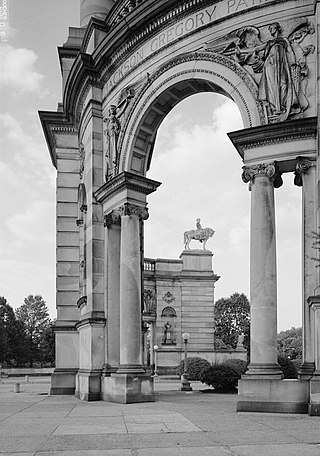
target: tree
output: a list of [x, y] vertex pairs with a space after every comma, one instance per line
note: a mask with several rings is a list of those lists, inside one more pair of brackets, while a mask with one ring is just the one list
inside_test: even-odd
[[19, 321], [23, 322], [25, 329], [28, 342], [29, 358], [29, 363], [30, 367], [33, 367], [34, 361], [41, 361], [41, 354], [39, 346], [42, 334], [49, 324], [50, 322], [48, 309], [41, 295], [30, 295], [24, 299], [24, 304], [16, 310], [16, 316]]
[[284, 356], [293, 360], [297, 359], [298, 360], [302, 359], [302, 327], [297, 328], [293, 327], [292, 328], [284, 331], [281, 331], [278, 335], [278, 350], [279, 354]]
[[55, 335], [54, 330], [55, 322], [51, 321], [41, 334], [39, 346], [41, 354], [41, 361], [45, 364], [50, 364], [50, 366], [54, 366], [55, 360]]
[[245, 337], [243, 343], [244, 347], [248, 350], [249, 349], [250, 329], [250, 304], [245, 294], [234, 293], [228, 298], [222, 298], [216, 301], [214, 308], [215, 330], [214, 334], [216, 339], [221, 339], [227, 346], [231, 346], [234, 350], [237, 345], [239, 335], [243, 333]]
[[15, 366], [23, 364], [26, 360], [27, 355], [25, 329], [23, 323], [17, 320], [13, 310], [4, 297], [0, 297], [0, 362]]

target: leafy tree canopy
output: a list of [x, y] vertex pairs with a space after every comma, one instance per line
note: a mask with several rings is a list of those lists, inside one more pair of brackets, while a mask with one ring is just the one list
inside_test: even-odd
[[279, 354], [283, 355], [290, 358], [291, 360], [298, 359], [302, 359], [302, 327], [297, 328], [293, 327], [292, 328], [284, 331], [281, 331], [278, 335], [278, 350]]
[[16, 319], [15, 312], [4, 297], [0, 297], [0, 362], [5, 364], [18, 366], [23, 361], [27, 354], [27, 348], [24, 324]]
[[243, 344], [245, 348], [249, 349], [250, 315], [250, 304], [245, 294], [234, 293], [228, 298], [222, 298], [216, 301], [214, 309], [215, 327], [215, 339], [220, 339], [227, 345], [236, 348], [239, 335], [244, 334], [244, 339]]
[[41, 340], [44, 332], [50, 323], [49, 312], [45, 302], [41, 295], [30, 295], [24, 299], [24, 304], [17, 309], [16, 310], [16, 318], [24, 324], [24, 325], [28, 343], [27, 343], [29, 355], [29, 364], [31, 368], [35, 361], [41, 361], [42, 357], [40, 353], [44, 351], [40, 347]]

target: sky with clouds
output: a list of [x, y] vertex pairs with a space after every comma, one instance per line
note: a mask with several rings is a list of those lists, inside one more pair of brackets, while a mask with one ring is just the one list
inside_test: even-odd
[[[55, 317], [55, 172], [51, 162], [38, 117], [38, 110], [55, 110], [61, 98], [61, 82], [57, 48], [66, 41], [69, 26], [79, 26], [79, 0], [11, 0], [9, 4], [10, 31], [8, 41], [0, 43], [1, 61], [0, 82], [1, 86], [0, 201], [1, 218], [0, 231], [0, 292], [14, 308], [20, 306], [27, 295], [40, 293], [50, 309], [51, 317]], [[150, 218], [145, 224], [145, 256], [155, 258], [178, 258], [183, 249], [183, 231], [195, 228], [195, 218], [201, 218], [202, 225], [212, 227], [216, 233], [206, 245], [213, 253], [213, 271], [221, 277], [216, 286], [216, 299], [228, 296], [235, 292], [243, 292], [249, 296], [249, 255], [250, 193], [247, 186], [241, 180], [241, 160], [225, 133], [242, 128], [241, 117], [235, 104], [222, 96], [214, 94], [198, 94], [185, 100], [175, 107], [161, 124], [148, 177], [163, 183], [148, 199]], [[301, 267], [300, 262], [301, 240], [301, 189], [293, 186], [293, 175], [284, 175], [284, 186], [276, 191], [278, 262], [278, 326], [280, 330], [301, 325]], [[191, 249], [201, 246], [192, 240]]]

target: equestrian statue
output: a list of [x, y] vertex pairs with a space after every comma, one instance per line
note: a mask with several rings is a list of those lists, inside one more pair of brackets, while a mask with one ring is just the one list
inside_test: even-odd
[[196, 221], [196, 228], [195, 230], [191, 230], [184, 232], [184, 238], [185, 250], [190, 250], [189, 244], [192, 239], [200, 241], [203, 245], [203, 250], [206, 250], [206, 243], [209, 238], [213, 236], [215, 232], [212, 228], [206, 227], [207, 228], [202, 228], [201, 224], [201, 220], [198, 218]]

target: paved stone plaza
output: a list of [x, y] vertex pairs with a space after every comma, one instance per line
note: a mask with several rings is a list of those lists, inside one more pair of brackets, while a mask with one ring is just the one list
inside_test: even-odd
[[227, 456], [320, 456], [320, 418], [304, 415], [248, 413], [235, 413], [237, 395], [209, 394], [200, 393], [206, 386], [198, 382], [193, 382], [194, 391], [190, 393], [180, 392], [178, 380], [161, 379], [155, 384], [156, 402], [126, 405], [103, 402], [83, 402], [72, 396], [47, 396], [50, 386], [49, 379], [31, 379], [27, 384], [24, 379], [20, 379], [20, 393], [14, 393], [14, 383], [19, 381], [11, 378], [5, 380], [0, 386], [0, 456], [23, 456], [98, 456], [102, 455], [111, 456]]

